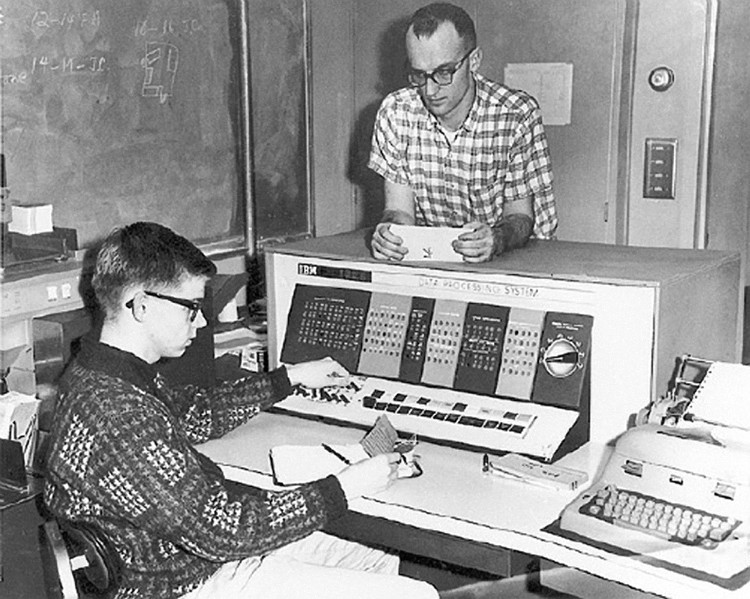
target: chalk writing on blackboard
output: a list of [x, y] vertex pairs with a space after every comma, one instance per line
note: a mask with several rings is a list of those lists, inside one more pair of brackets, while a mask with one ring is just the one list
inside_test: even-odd
[[101, 72], [106, 71], [106, 58], [102, 56], [76, 57], [62, 56], [57, 58], [44, 55], [32, 57], [31, 74], [51, 72], [54, 73], [58, 72], [62, 74], [68, 73], [72, 74], [80, 71]]
[[137, 22], [134, 32], [136, 37], [150, 37], [185, 34], [192, 35], [200, 32], [204, 30], [204, 25], [197, 19], [180, 19], [167, 18], [160, 20], [150, 20], [148, 19]]
[[89, 12], [83, 12], [79, 13], [71, 12], [64, 12], [57, 14], [51, 14], [44, 10], [36, 10], [31, 20], [31, 26], [42, 28], [49, 28], [70, 29], [76, 26], [84, 26], [88, 25], [95, 28], [99, 27], [101, 23], [100, 11], [96, 10]]
[[145, 97], [157, 96], [162, 104], [172, 95], [173, 86], [179, 63], [179, 49], [172, 44], [160, 42], [148, 42], [146, 46], [145, 57], [142, 62], [145, 73], [142, 94]]
[[0, 82], [3, 86], [1, 130], [8, 182], [18, 204], [52, 203], [55, 227], [75, 228], [80, 246], [88, 247], [115, 226], [136, 220], [158, 220], [193, 240], [206, 243], [241, 238], [245, 230], [245, 199], [249, 184], [246, 151], [248, 107], [243, 74], [247, 72], [244, 2], [233, 0], [139, 0], [135, 3], [121, 0], [0, 0]]

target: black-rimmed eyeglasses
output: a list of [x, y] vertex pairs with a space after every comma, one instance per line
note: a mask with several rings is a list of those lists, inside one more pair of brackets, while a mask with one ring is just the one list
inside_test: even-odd
[[[144, 290], [144, 294], [156, 298], [168, 301], [181, 306], [189, 310], [189, 321], [194, 322], [197, 316], [198, 312], [202, 311], [203, 307], [203, 300], [194, 300], [176, 297], [151, 291]], [[127, 307], [132, 309], [134, 300], [132, 299], [125, 304]]]
[[407, 78], [411, 86], [416, 87], [424, 87], [427, 83], [429, 78], [438, 85], [443, 86], [450, 85], [453, 81], [454, 74], [459, 70], [464, 62], [476, 48], [471, 48], [461, 59], [454, 63], [442, 66], [430, 72], [426, 72], [410, 68], [408, 68], [407, 74]]

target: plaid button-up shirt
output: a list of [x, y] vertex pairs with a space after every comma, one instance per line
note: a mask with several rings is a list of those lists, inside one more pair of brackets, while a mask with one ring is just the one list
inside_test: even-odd
[[525, 92], [513, 90], [475, 74], [476, 92], [472, 108], [454, 140], [450, 141], [436, 119], [424, 106], [415, 88], [403, 88], [388, 95], [381, 104], [376, 120], [368, 166], [389, 181], [410, 186], [414, 192], [416, 224], [430, 226], [459, 226], [475, 220], [494, 226], [502, 219], [504, 203], [531, 197], [535, 221], [532, 237], [547, 239], [554, 237], [558, 222], [552, 186], [552, 168], [540, 111], [536, 101]]

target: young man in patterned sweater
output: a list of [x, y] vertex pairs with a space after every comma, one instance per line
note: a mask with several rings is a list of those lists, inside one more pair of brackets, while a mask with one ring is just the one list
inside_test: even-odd
[[437, 592], [425, 583], [397, 576], [397, 557], [315, 532], [347, 510], [347, 501], [385, 489], [395, 478], [398, 454], [383, 454], [348, 467], [339, 474], [282, 493], [237, 489], [227, 485], [218, 466], [192, 446], [220, 436], [286, 396], [295, 383], [313, 388], [347, 383], [348, 373], [332, 359], [292, 365], [208, 388], [170, 388], [153, 367], [160, 358], [181, 356], [205, 321], [201, 308], [206, 283], [215, 272], [214, 264], [189, 241], [161, 225], [140, 222], [118, 229], [107, 237], [98, 254], [92, 282], [105, 317], [99, 341], [87, 341], [63, 377], [53, 430], [44, 497], [50, 512], [60, 519], [99, 526], [113, 545], [122, 563], [122, 577], [115, 598], [315, 598], [437, 598]]

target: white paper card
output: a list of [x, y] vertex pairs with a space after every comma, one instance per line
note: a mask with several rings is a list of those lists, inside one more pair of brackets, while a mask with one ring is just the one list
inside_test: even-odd
[[403, 246], [409, 250], [403, 260], [408, 261], [429, 261], [462, 262], [464, 258], [453, 249], [452, 244], [457, 237], [463, 233], [471, 231], [471, 228], [435, 227], [414, 226], [391, 224], [390, 229], [393, 234], [397, 235], [403, 239]]

